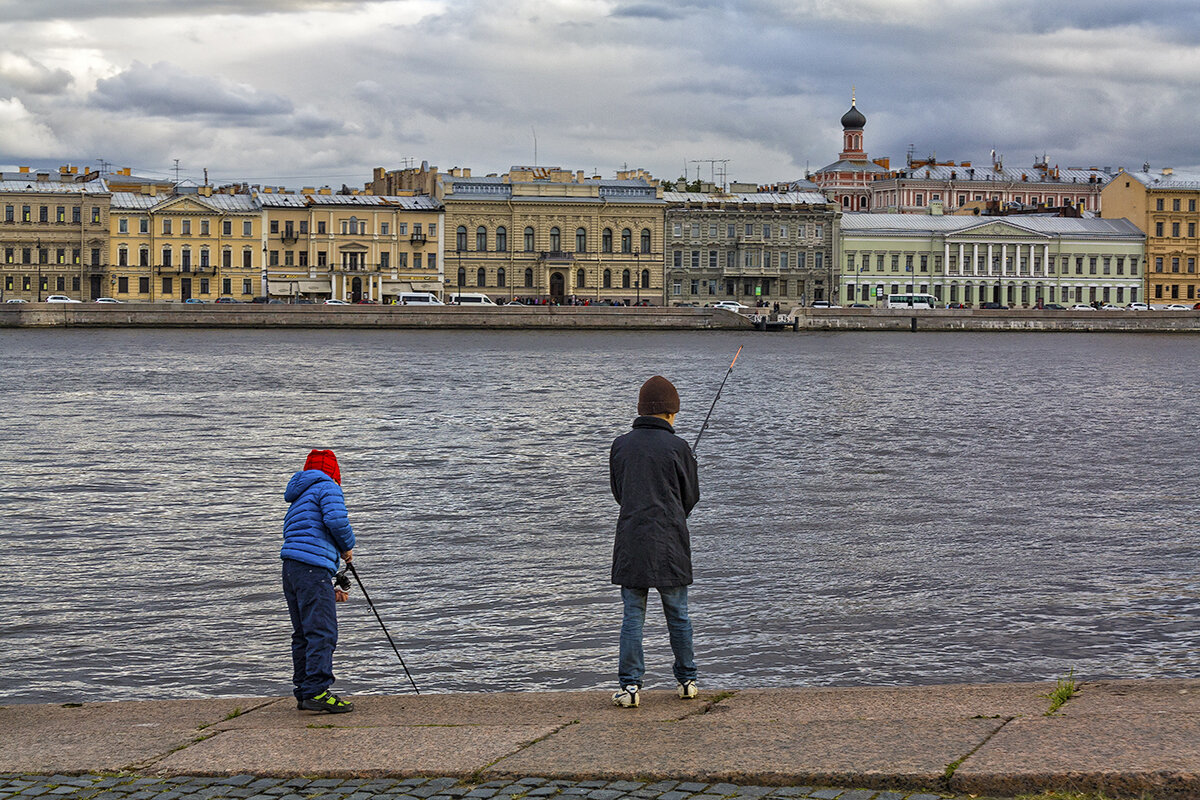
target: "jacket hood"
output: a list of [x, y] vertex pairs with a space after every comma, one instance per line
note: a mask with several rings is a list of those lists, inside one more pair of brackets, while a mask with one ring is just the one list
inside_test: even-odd
[[285, 501], [291, 503], [297, 499], [312, 486], [323, 481], [334, 482], [333, 478], [321, 470], [301, 470], [293, 474], [285, 490]]
[[642, 415], [635, 418], [632, 428], [659, 428], [674, 433], [674, 429], [672, 425], [660, 417], [646, 415]]

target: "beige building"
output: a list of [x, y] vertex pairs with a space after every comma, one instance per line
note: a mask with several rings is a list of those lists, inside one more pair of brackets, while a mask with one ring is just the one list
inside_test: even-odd
[[446, 264], [446, 294], [451, 297], [455, 291], [485, 293], [498, 302], [515, 299], [562, 302], [663, 303], [663, 231], [665, 203], [659, 182], [640, 170], [619, 173], [613, 180], [552, 167], [514, 167], [506, 174], [473, 178], [467, 168], [441, 172], [425, 163], [419, 168], [388, 172], [379, 167], [369, 188], [376, 193], [415, 191], [431, 194], [445, 205], [444, 245]]
[[214, 191], [210, 186], [183, 193], [159, 192], [157, 185], [146, 184], [141, 192], [114, 192], [109, 222], [111, 250], [108, 293], [117, 299], [132, 302], [182, 302], [193, 299], [211, 302], [223, 297], [248, 302], [261, 293], [261, 211], [253, 196], [246, 191]]
[[0, 173], [0, 295], [3, 299], [42, 300], [53, 294], [66, 295], [77, 300], [90, 300], [107, 294], [108, 229], [110, 193], [102, 180], [79, 181], [75, 168], [65, 167], [56, 173], [31, 171], [26, 167], [15, 173]]
[[1200, 258], [1200, 239], [1197, 234], [1200, 226], [1200, 173], [1181, 174], [1167, 167], [1158, 173], [1150, 173], [1148, 166], [1137, 172], [1120, 171], [1103, 191], [1104, 217], [1109, 218], [1127, 218], [1146, 234], [1145, 298], [1150, 305], [1186, 304], [1192, 306], [1200, 297], [1200, 276], [1197, 272], [1197, 263]]
[[421, 292], [442, 293], [445, 269], [440, 242], [444, 225], [441, 204], [431, 197], [408, 195], [335, 194], [327, 189], [305, 189], [298, 193], [267, 191], [258, 194], [265, 228], [262, 247], [266, 257], [264, 273], [271, 297], [313, 300], [333, 299], [393, 303], [404, 293]]

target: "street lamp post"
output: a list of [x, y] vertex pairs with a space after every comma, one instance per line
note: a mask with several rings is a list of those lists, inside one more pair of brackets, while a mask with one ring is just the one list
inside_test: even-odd
[[39, 237], [36, 241], [35, 255], [37, 266], [37, 289], [38, 293], [37, 298], [37, 302], [42, 302], [42, 275], [41, 242]]
[[637, 291], [636, 305], [640, 306], [640, 285], [641, 281], [640, 260], [640, 247], [634, 251], [635, 259], [635, 288]]

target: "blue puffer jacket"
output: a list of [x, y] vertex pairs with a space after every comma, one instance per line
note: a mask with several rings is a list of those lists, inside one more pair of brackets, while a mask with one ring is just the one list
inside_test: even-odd
[[328, 569], [331, 574], [336, 571], [340, 553], [350, 550], [355, 546], [355, 537], [348, 519], [342, 489], [331, 477], [321, 470], [298, 471], [291, 477], [285, 492], [285, 498], [291, 505], [285, 516], [281, 557]]

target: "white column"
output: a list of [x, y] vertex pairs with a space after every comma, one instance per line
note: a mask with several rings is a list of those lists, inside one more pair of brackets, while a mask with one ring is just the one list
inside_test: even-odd
[[1049, 248], [1047, 243], [1043, 245], [1042, 259], [1043, 275], [1048, 278], [1051, 276], [1048, 270]]
[[972, 275], [979, 275], [979, 267], [978, 262], [979, 248], [978, 243], [974, 243], [972, 253]]
[[944, 245], [943, 263], [940, 275], [945, 275], [949, 274], [950, 246], [948, 240]]
[[1006, 242], [1001, 247], [1001, 251], [1000, 272], [1001, 276], [1008, 276], [1009, 274], [1007, 262], [1007, 257], [1008, 251]]
[[987, 270], [986, 274], [990, 277], [992, 272], [993, 258], [993, 246], [990, 242], [987, 246], [986, 256], [987, 262], [986, 266]]
[[958, 252], [959, 274], [962, 275], [968, 274], [965, 268], [965, 245], [961, 242], [958, 247]]

